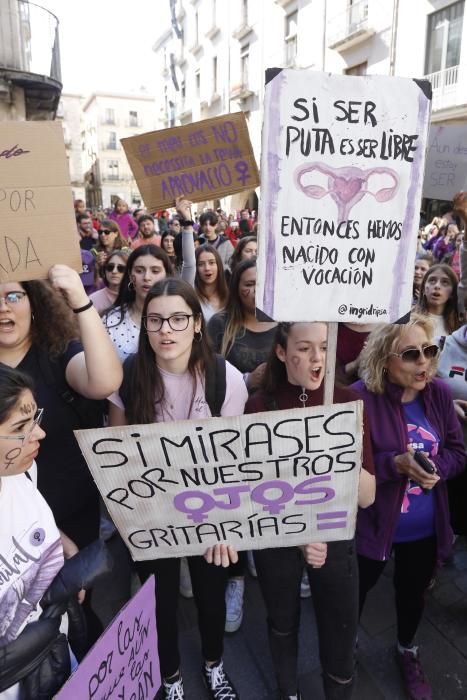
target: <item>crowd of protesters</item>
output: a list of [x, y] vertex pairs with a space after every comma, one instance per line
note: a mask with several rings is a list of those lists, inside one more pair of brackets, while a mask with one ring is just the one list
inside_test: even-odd
[[[0, 283], [0, 700], [51, 699], [129, 597], [137, 579], [156, 578], [156, 619], [162, 684], [157, 696], [161, 700], [182, 700], [193, 695], [184, 687], [177, 629], [178, 592], [193, 598], [197, 608], [205, 684], [213, 700], [236, 700], [235, 669], [225, 670], [223, 660], [224, 632], [236, 632], [242, 624], [247, 569], [257, 577], [265, 605], [269, 644], [281, 700], [298, 700], [300, 597], [311, 596], [317, 626], [324, 693], [327, 700], [349, 700], [355, 691], [358, 623], [368, 593], [376, 584], [390, 558], [394, 556], [397, 629], [395, 649], [406, 691], [411, 700], [430, 700], [432, 693], [416, 639], [426, 592], [435, 579], [438, 567], [450, 557], [454, 534], [467, 535], [465, 457], [467, 397], [467, 329], [459, 303], [467, 286], [467, 253], [464, 249], [464, 221], [448, 209], [419, 232], [413, 283], [413, 311], [402, 323], [383, 325], [339, 324], [334, 403], [364, 399], [364, 427], [355, 539], [238, 553], [229, 542], [206, 549], [205, 555], [134, 563], [105, 509], [73, 434], [75, 429], [155, 423], [322, 405], [327, 343], [326, 323], [260, 323], [254, 315], [258, 224], [255, 213], [245, 209], [234, 216], [210, 209], [195, 215], [189, 202], [181, 199], [173, 212], [131, 211], [120, 198], [111, 211], [90, 211], [80, 199], [74, 204], [83, 264], [82, 275], [59, 263], [50, 269], [47, 281]], [[218, 372], [225, 376], [225, 392], [214, 400], [207, 388]]]

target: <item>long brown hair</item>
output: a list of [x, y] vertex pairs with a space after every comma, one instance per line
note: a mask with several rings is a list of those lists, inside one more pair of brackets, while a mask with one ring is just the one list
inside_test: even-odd
[[[109, 219], [105, 219], [99, 222], [99, 228], [104, 227], [117, 234], [116, 238], [115, 238], [112, 250], [115, 250], [124, 248], [128, 248], [128, 244], [123, 237], [121, 231], [120, 226], [114, 221]], [[107, 249], [101, 244], [100, 237], [99, 242], [95, 248], [97, 252], [104, 251]]]
[[447, 301], [442, 315], [449, 333], [450, 334], [459, 328], [460, 325], [458, 316], [457, 303], [457, 293], [458, 279], [455, 273], [449, 265], [445, 264], [434, 264], [425, 274], [421, 284], [418, 304], [414, 307], [414, 312], [428, 315], [429, 311], [425, 293], [425, 288], [428, 278], [434, 273], [439, 271], [447, 275], [452, 285], [452, 293]]
[[199, 277], [198, 270], [198, 260], [201, 254], [205, 252], [210, 253], [214, 256], [217, 267], [216, 292], [223, 307], [227, 301], [228, 295], [228, 288], [225, 276], [223, 264], [218, 251], [211, 245], [206, 243], [197, 248], [195, 252], [196, 265], [195, 286], [196, 291], [201, 298], [206, 299], [203, 288], [204, 286]]
[[226, 357], [232, 348], [236, 339], [241, 333], [245, 334], [245, 317], [244, 310], [239, 293], [239, 286], [242, 274], [247, 270], [256, 266], [256, 258], [252, 258], [239, 263], [235, 268], [231, 279], [229, 297], [225, 309], [223, 313], [226, 321], [221, 347], [221, 354]]
[[159, 405], [164, 402], [165, 390], [163, 378], [157, 365], [155, 353], [150, 344], [144, 321], [150, 301], [161, 296], [181, 296], [193, 314], [193, 321], [201, 321], [201, 337], [193, 342], [188, 365], [188, 370], [192, 379], [193, 388], [191, 400], [192, 405], [196, 391], [196, 384], [198, 380], [204, 381], [205, 374], [214, 363], [214, 355], [208, 336], [200, 304], [195, 292], [189, 284], [181, 279], [167, 278], [158, 282], [151, 288], [146, 297], [142, 314], [142, 322], [137, 354], [133, 358], [127, 384], [131, 389], [131, 399], [126, 401], [125, 414], [129, 424], [144, 424], [156, 422], [155, 404]]

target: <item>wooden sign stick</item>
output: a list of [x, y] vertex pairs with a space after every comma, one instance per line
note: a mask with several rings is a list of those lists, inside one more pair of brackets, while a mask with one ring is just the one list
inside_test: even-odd
[[333, 403], [334, 386], [335, 380], [336, 356], [337, 344], [338, 322], [327, 323], [328, 329], [326, 359], [326, 365], [324, 383], [324, 405], [329, 405]]

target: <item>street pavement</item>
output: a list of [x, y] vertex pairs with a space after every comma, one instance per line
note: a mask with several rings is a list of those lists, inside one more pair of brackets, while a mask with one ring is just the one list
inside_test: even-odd
[[[433, 589], [428, 595], [425, 613], [418, 635], [423, 664], [433, 689], [433, 700], [467, 700], [467, 543], [463, 537], [456, 542], [452, 561], [440, 571]], [[359, 653], [358, 682], [353, 700], [407, 700], [395, 659], [395, 617], [392, 582], [392, 566], [390, 562], [377, 585], [368, 597], [359, 633]], [[278, 695], [267, 642], [264, 608], [257, 581], [247, 574], [243, 625], [240, 630], [225, 639], [225, 667], [235, 684], [241, 700], [277, 700]], [[180, 642], [185, 693], [187, 700], [207, 700], [209, 697], [201, 679], [201, 653], [196, 621], [196, 611], [193, 601], [180, 599]], [[324, 700], [321, 682], [313, 609], [311, 599], [302, 600], [302, 613], [300, 633], [299, 683], [304, 700]]]

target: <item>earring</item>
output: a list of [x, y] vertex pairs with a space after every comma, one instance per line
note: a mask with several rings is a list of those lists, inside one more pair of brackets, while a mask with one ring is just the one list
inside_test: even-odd
[[201, 342], [203, 335], [202, 331], [201, 330], [199, 331], [194, 333], [194, 340], [199, 343]]
[[388, 371], [386, 367], [384, 367], [382, 371], [383, 378], [385, 378], [387, 375]]
[[33, 312], [31, 312], [31, 322], [34, 322], [35, 321], [35, 317]]
[[130, 280], [127, 286], [127, 287], [129, 291], [133, 291], [134, 289], [134, 284], [132, 280]]

